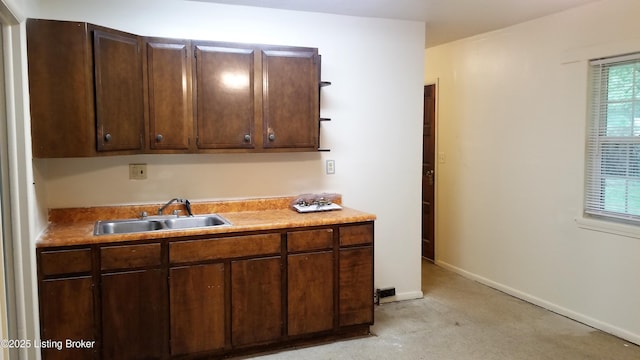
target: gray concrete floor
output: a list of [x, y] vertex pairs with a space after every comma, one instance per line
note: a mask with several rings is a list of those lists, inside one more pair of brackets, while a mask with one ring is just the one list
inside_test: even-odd
[[373, 336], [281, 352], [258, 357], [262, 360], [277, 359], [428, 359], [441, 360], [454, 359], [489, 360], [498, 359], [511, 360], [572, 359], [579, 360], [640, 360], [640, 347], [615, 337], [462, 277], [429, 262], [423, 261], [422, 277], [423, 299], [384, 304], [375, 308], [375, 324], [371, 329]]

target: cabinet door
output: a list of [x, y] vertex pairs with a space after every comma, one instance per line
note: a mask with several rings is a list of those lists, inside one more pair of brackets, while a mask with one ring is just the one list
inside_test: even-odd
[[170, 291], [171, 355], [193, 353], [221, 349], [225, 347], [225, 279], [224, 264], [211, 264], [209, 265], [190, 266], [170, 269], [170, 276], [169, 285]]
[[147, 74], [149, 132], [148, 137], [149, 147], [154, 150], [171, 149], [184, 150], [189, 149], [193, 126], [193, 118], [191, 109], [191, 73], [190, 46], [188, 41], [173, 41], [158, 39], [149, 39], [145, 42]]
[[263, 50], [262, 55], [263, 85], [263, 124], [264, 148], [296, 148], [316, 151], [318, 147], [319, 115], [319, 82], [317, 49], [301, 49], [300, 51], [290, 50]]
[[92, 359], [97, 348], [94, 342], [94, 347], [87, 349], [66, 349], [65, 343], [67, 339], [78, 340], [95, 341], [94, 326], [93, 286], [91, 276], [48, 280], [41, 281], [40, 297], [41, 319], [41, 339], [61, 342], [61, 350], [56, 347], [42, 350], [43, 359]]
[[102, 315], [103, 359], [157, 359], [162, 357], [167, 341], [165, 334], [165, 288], [166, 280], [160, 269], [152, 269], [102, 275]]
[[26, 29], [29, 76], [29, 94], [33, 156], [37, 158], [58, 157], [73, 157], [90, 156], [96, 153], [95, 139], [94, 94], [93, 72], [91, 48], [86, 23], [28, 19]]
[[329, 330], [333, 329], [334, 309], [334, 259], [332, 250], [327, 252], [297, 254], [288, 256], [288, 315], [287, 320], [288, 334], [292, 336]]
[[231, 309], [232, 329], [232, 345], [239, 346], [267, 342], [280, 338], [282, 334], [282, 290], [281, 257], [276, 258], [254, 259], [231, 262], [231, 300], [233, 305]]
[[363, 324], [369, 324], [373, 323], [373, 247], [363, 247], [361, 248], [353, 248], [341, 249], [339, 253], [340, 258], [339, 263], [339, 310], [340, 308], [339, 320], [340, 326]]
[[250, 48], [231, 47], [227, 44], [195, 44], [196, 75], [194, 81], [196, 81], [197, 125], [197, 144], [199, 149], [236, 148], [254, 148], [253, 132], [254, 126], [255, 109], [254, 102], [254, 50]]
[[107, 31], [93, 30], [96, 104], [97, 149], [101, 151], [122, 150], [141, 150], [144, 125], [142, 66], [139, 38], [134, 35], [112, 31]]

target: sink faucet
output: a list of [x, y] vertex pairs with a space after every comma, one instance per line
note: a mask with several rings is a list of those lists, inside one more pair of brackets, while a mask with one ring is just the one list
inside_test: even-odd
[[189, 200], [185, 199], [177, 198], [173, 198], [175, 199], [172, 199], [168, 202], [158, 209], [158, 215], [162, 215], [163, 212], [166, 207], [175, 202], [179, 203], [184, 204], [185, 208], [187, 212], [188, 216], [193, 216]]

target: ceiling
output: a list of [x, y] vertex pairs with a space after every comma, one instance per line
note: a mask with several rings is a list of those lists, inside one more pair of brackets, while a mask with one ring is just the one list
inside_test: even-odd
[[512, 25], [599, 0], [196, 0], [208, 2], [304, 11], [348, 15], [352, 16], [396, 19], [421, 21], [426, 23], [426, 48], [463, 38]]

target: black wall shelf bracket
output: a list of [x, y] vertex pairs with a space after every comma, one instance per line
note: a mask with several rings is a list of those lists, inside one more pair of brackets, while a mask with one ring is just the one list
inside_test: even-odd
[[[331, 121], [331, 118], [324, 118], [320, 117], [318, 125], [319, 125], [318, 134], [318, 144], [320, 144], [320, 133], [321, 123], [327, 121]], [[322, 88], [331, 85], [331, 82], [327, 81], [320, 81], [319, 85], [321, 89]], [[317, 151], [322, 152], [329, 152], [330, 150], [331, 149], [322, 148], [318, 148]]]

